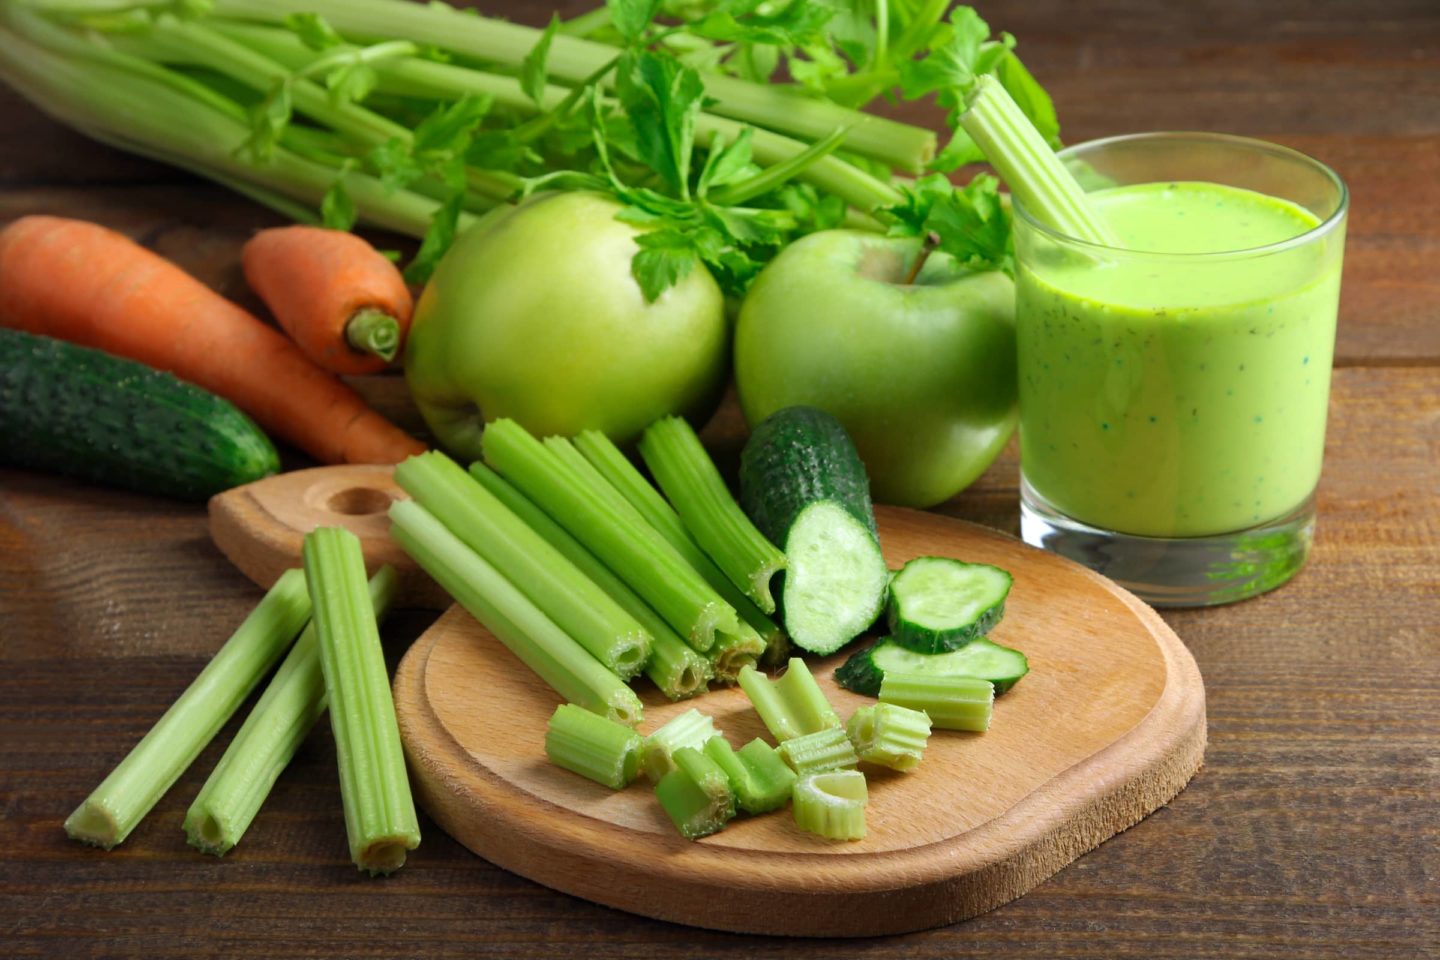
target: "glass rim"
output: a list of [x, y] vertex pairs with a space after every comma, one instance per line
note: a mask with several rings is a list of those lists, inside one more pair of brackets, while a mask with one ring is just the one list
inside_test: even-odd
[[1316, 241], [1335, 230], [1345, 219], [1349, 205], [1349, 189], [1344, 180], [1327, 164], [1301, 151], [1258, 138], [1204, 131], [1155, 131], [1118, 135], [1086, 141], [1063, 148], [1055, 154], [1063, 160], [1080, 152], [1122, 143], [1147, 140], [1199, 140], [1219, 142], [1297, 161], [1318, 171], [1335, 185], [1339, 196], [1335, 209], [1321, 222], [1297, 236], [1254, 247], [1202, 252], [1170, 252], [1143, 250], [1089, 241], [1056, 229], [1034, 218], [1012, 191], [1011, 202], [1015, 214], [1029, 226], [1053, 240], [1075, 247], [1113, 254], [1117, 253], [1135, 257], [1189, 261], [1264, 256], [1299, 247]]

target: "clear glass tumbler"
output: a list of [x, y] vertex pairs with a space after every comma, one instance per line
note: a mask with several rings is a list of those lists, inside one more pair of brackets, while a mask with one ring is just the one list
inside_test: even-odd
[[[1153, 245], [1122, 239], [1119, 247], [1092, 244], [1054, 232], [1016, 205], [1015, 226], [1023, 538], [1102, 572], [1156, 606], [1196, 606], [1230, 602], [1274, 588], [1292, 577], [1306, 559], [1314, 528], [1314, 493], [1321, 471], [1348, 199], [1346, 187], [1335, 173], [1302, 153], [1258, 140], [1204, 133], [1156, 133], [1113, 138], [1070, 147], [1060, 155], [1101, 207], [1120, 202], [1144, 204], [1145, 223], [1171, 231], [1160, 252], [1125, 247]], [[1252, 222], [1294, 215], [1296, 236], [1258, 244], [1246, 238]], [[1201, 201], [1231, 208], [1213, 213], [1195, 206]]]

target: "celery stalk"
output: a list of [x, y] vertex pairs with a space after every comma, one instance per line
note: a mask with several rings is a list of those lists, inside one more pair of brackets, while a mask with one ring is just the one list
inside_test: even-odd
[[607, 436], [599, 431], [583, 431], [572, 441], [574, 445], [614, 491], [671, 545], [736, 610], [738, 615], [766, 642], [767, 658], [779, 657], [788, 647], [788, 641], [779, 625], [772, 620], [716, 566], [686, 529], [678, 513]]
[[994, 686], [989, 680], [960, 676], [944, 677], [886, 671], [880, 687], [879, 700], [884, 703], [896, 704], [927, 714], [933, 726], [948, 729], [982, 732], [988, 729], [993, 710]]
[[789, 802], [796, 779], [795, 774], [776, 751], [758, 737], [736, 752], [725, 738], [717, 736], [705, 742], [703, 752], [726, 773], [739, 808], [747, 813], [758, 814], [779, 809]]
[[703, 652], [712, 647], [716, 630], [732, 632], [737, 628], [736, 612], [651, 529], [611, 507], [549, 449], [513, 421], [501, 419], [488, 424], [482, 436], [484, 458], [601, 559], [697, 650]]
[[803, 777], [797, 782], [793, 794], [793, 812], [796, 824], [802, 829], [832, 840], [858, 840], [866, 836], [865, 809], [868, 802], [868, 790], [864, 775], [857, 770], [839, 770]]
[[391, 691], [374, 610], [367, 587], [364, 558], [358, 537], [342, 527], [321, 527], [306, 535], [302, 548], [305, 576], [313, 607], [319, 651], [337, 753], [342, 799], [352, 861], [372, 874], [393, 872], [404, 864], [407, 851], [417, 848], [420, 840], [418, 821], [408, 780]]
[[548, 723], [545, 741], [546, 754], [552, 763], [616, 790], [623, 788], [635, 779], [639, 771], [643, 739], [631, 728], [616, 723], [573, 704], [559, 705]]
[[650, 653], [650, 636], [641, 624], [571, 562], [446, 455], [436, 450], [408, 458], [394, 469], [395, 482], [470, 547], [525, 593], [546, 616], [624, 681], [640, 673]]
[[741, 509], [691, 426], [679, 417], [665, 417], [649, 425], [639, 443], [640, 453], [687, 529], [725, 575], [766, 613], [774, 613], [775, 602], [770, 589], [770, 580], [785, 567], [785, 555], [765, 538]]
[[519, 590], [415, 501], [397, 501], [390, 506], [391, 536], [433, 578], [524, 663], [564, 699], [627, 726], [636, 726], [642, 715], [642, 705], [633, 691], [551, 621]]
[[[188, 810], [183, 826], [190, 845], [219, 857], [235, 846], [248, 828], [278, 778], [328, 704], [319, 654], [316, 627], [313, 621], [302, 632]], [[392, 566], [383, 566], [369, 581], [370, 601], [377, 617], [382, 617], [398, 592], [398, 578]]]
[[847, 733], [860, 760], [902, 771], [912, 770], [920, 763], [930, 734], [931, 722], [928, 714], [895, 704], [882, 702], [857, 709], [848, 721]]
[[626, 584], [579, 542], [510, 483], [481, 462], [470, 465], [470, 474], [532, 529], [560, 552], [636, 619], [651, 634], [651, 653], [643, 671], [669, 699], [677, 700], [703, 693], [714, 671], [707, 658], [696, 652]]
[[674, 766], [655, 786], [657, 799], [683, 837], [692, 840], [717, 832], [735, 815], [736, 801], [725, 772], [711, 759], [699, 750], [692, 747], [684, 747], [675, 751]]
[[736, 633], [717, 633], [715, 644], [708, 653], [715, 678], [725, 684], [732, 685], [738, 682], [739, 673], [747, 667], [753, 669], [767, 650], [766, 643], [754, 629], [742, 620]]
[[844, 730], [836, 726], [787, 740], [780, 744], [777, 751], [783, 760], [801, 777], [833, 770], [854, 768], [858, 763], [858, 757], [854, 746]]
[[643, 747], [642, 760], [647, 777], [655, 784], [675, 767], [673, 756], [676, 751], [684, 747], [702, 748], [707, 741], [721, 734], [716, 728], [712, 717], [692, 708], [677, 716], [650, 734], [646, 739]]
[[1039, 221], [1064, 234], [1094, 244], [1115, 245], [1116, 241], [1104, 220], [1092, 206], [1075, 178], [1057, 157], [998, 80], [988, 74], [979, 77], [960, 122], [1005, 181], [1015, 198]]
[[286, 570], [195, 679], [133, 749], [65, 821], [66, 833], [72, 838], [110, 849], [122, 842], [194, 760], [273, 665], [279, 660], [310, 616], [311, 606], [301, 570]]
[[752, 667], [742, 669], [739, 675], [739, 684], [778, 743], [827, 729], [841, 727], [841, 722], [803, 661], [798, 658], [790, 658], [786, 672], [777, 680], [771, 681]]

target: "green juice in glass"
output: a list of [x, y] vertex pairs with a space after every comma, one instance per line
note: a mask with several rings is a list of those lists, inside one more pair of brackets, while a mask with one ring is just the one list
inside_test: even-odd
[[1166, 182], [1126, 184], [1088, 194], [1118, 239], [1115, 249], [1069, 243], [1032, 225], [1017, 225], [1017, 324], [1023, 472], [1029, 487], [1058, 512], [1093, 527], [1144, 537], [1175, 538], [1205, 537], [1255, 527], [1301, 506], [1316, 487], [1321, 466], [1340, 277], [1343, 223], [1320, 243], [1302, 239], [1321, 223], [1311, 210], [1275, 196], [1211, 182]]

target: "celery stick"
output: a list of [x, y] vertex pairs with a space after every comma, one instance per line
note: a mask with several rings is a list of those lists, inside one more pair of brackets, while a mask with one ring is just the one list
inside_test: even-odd
[[1116, 240], [1104, 220], [1092, 206], [1080, 186], [1046, 143], [998, 80], [987, 74], [977, 79], [960, 122], [1005, 181], [1014, 196], [1032, 216], [1058, 232], [1093, 244], [1116, 245]]
[[651, 634], [651, 654], [643, 671], [669, 699], [677, 700], [703, 693], [714, 672], [708, 659], [691, 648], [626, 584], [587, 549], [511, 484], [483, 463], [470, 465], [470, 474], [532, 529], [560, 552], [636, 619]]
[[682, 747], [675, 752], [674, 768], [661, 779], [655, 788], [657, 799], [683, 837], [692, 840], [717, 832], [735, 815], [736, 801], [725, 772], [711, 759], [694, 747]]
[[740, 670], [739, 683], [769, 731], [779, 743], [830, 728], [841, 728], [841, 722], [803, 661], [798, 658], [790, 658], [786, 672], [777, 680], [771, 681], [752, 667]]
[[67, 834], [72, 838], [110, 849], [123, 841], [193, 761], [286, 650], [311, 614], [311, 606], [301, 570], [287, 570], [193, 681], [134, 748], [64, 822]]
[[949, 729], [982, 732], [988, 729], [992, 714], [994, 697], [994, 685], [988, 680], [959, 676], [944, 677], [887, 671], [881, 683], [879, 698], [880, 702], [896, 704], [926, 713], [934, 727]]
[[[235, 846], [248, 828], [277, 779], [328, 705], [318, 647], [317, 629], [313, 621], [303, 631], [188, 810], [183, 826], [190, 845], [219, 857]], [[398, 578], [392, 566], [383, 566], [369, 581], [370, 601], [377, 617], [382, 617], [398, 592]]]
[[920, 763], [930, 734], [931, 720], [925, 713], [895, 704], [882, 702], [874, 705], [860, 708], [853, 713], [847, 725], [847, 731], [860, 760], [902, 771], [911, 770]]
[[737, 751], [733, 750], [725, 738], [717, 736], [705, 742], [703, 752], [726, 773], [739, 808], [747, 813], [758, 814], [779, 809], [789, 802], [796, 778], [795, 774], [776, 751], [758, 737]]
[[708, 654], [715, 678], [726, 685], [733, 685], [737, 682], [740, 671], [747, 667], [754, 668], [767, 649], [765, 641], [746, 623], [742, 621], [736, 633], [717, 633], [715, 644]]
[[372, 874], [393, 872], [404, 864], [407, 852], [418, 847], [420, 835], [374, 610], [366, 585], [365, 562], [358, 537], [342, 527], [321, 527], [306, 535], [302, 547], [305, 575], [312, 602], [320, 659], [331, 713], [347, 832], [353, 863]]
[[488, 424], [482, 436], [484, 458], [601, 559], [697, 650], [703, 652], [713, 646], [715, 630], [733, 632], [737, 627], [736, 612], [651, 529], [622, 514], [596, 494], [550, 450], [513, 421], [501, 419]]
[[778, 749], [781, 758], [801, 777], [832, 770], [854, 768], [858, 763], [858, 757], [854, 746], [844, 729], [828, 728], [783, 742]]
[[570, 561], [448, 457], [436, 450], [405, 459], [394, 471], [395, 481], [442, 523], [522, 591], [552, 621], [624, 681], [640, 673], [650, 653], [650, 636], [642, 625]]
[[686, 529], [678, 513], [607, 436], [599, 431], [584, 431], [574, 439], [573, 444], [616, 493], [635, 510], [736, 610], [738, 615], [766, 641], [768, 656], [782, 658], [789, 645], [782, 629], [716, 566]]
[[397, 501], [390, 506], [391, 536], [428, 574], [562, 698], [626, 726], [635, 726], [642, 717], [642, 705], [633, 691], [544, 615], [524, 594], [415, 501]]
[[692, 708], [674, 718], [646, 737], [643, 748], [642, 760], [647, 777], [654, 783], [658, 783], [667, 773], [674, 769], [673, 752], [684, 747], [702, 748], [707, 741], [721, 734], [716, 728], [712, 717]]
[[865, 809], [868, 802], [868, 790], [864, 775], [857, 770], [840, 770], [811, 775], [798, 780], [793, 793], [793, 811], [796, 824], [802, 829], [832, 840], [858, 840], [866, 836]]
[[679, 417], [666, 417], [649, 425], [639, 443], [639, 451], [688, 531], [734, 585], [740, 588], [766, 613], [774, 613], [775, 604], [769, 581], [786, 566], [784, 554], [764, 537], [741, 509], [691, 426]]
[[548, 723], [545, 741], [546, 754], [552, 763], [616, 790], [623, 788], [635, 779], [639, 771], [643, 738], [630, 727], [623, 726], [573, 704], [559, 705]]

